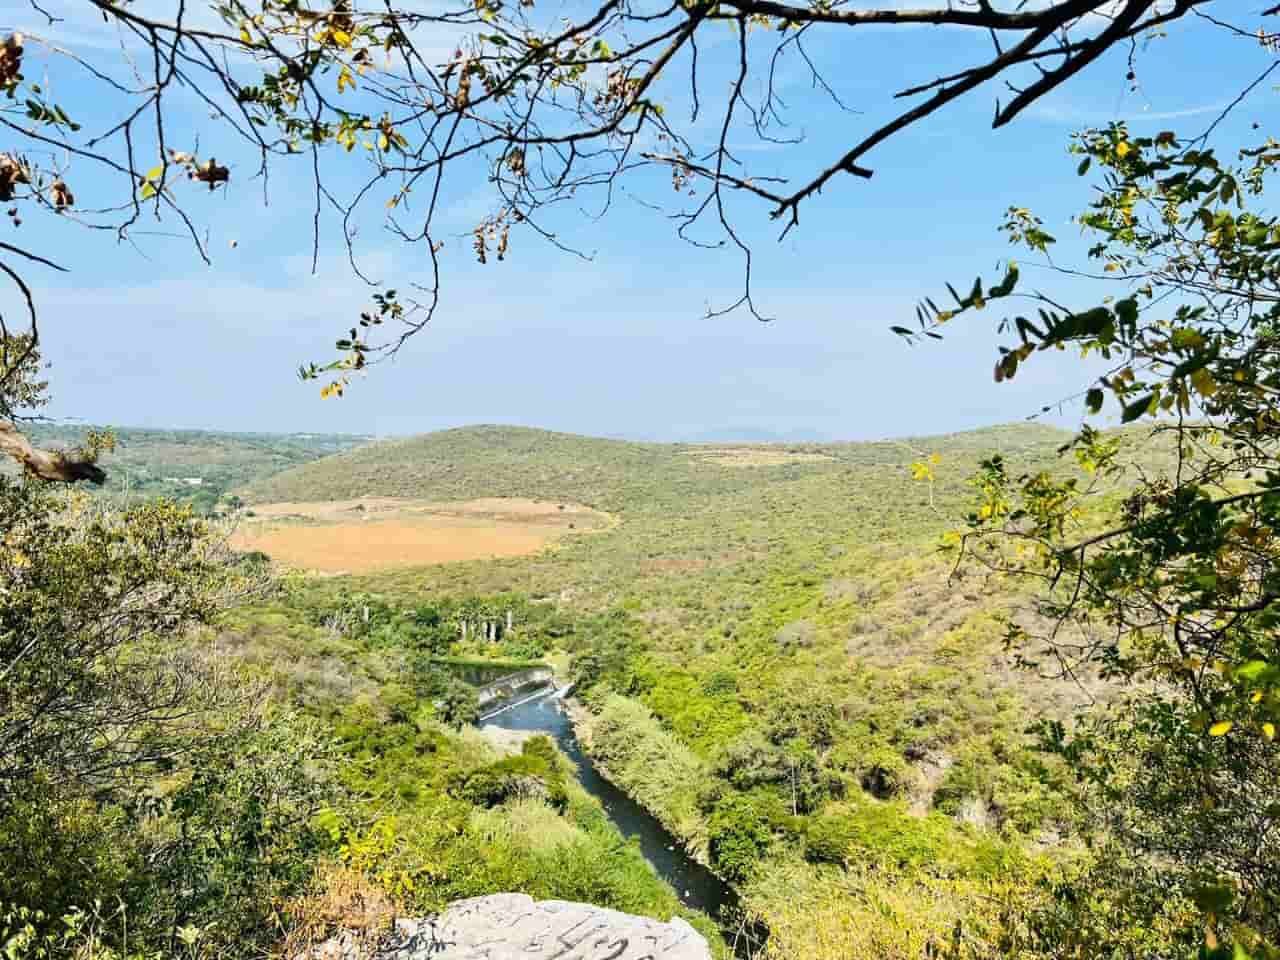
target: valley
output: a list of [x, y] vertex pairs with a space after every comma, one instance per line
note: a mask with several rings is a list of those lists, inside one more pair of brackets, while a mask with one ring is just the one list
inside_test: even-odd
[[[1093, 695], [1086, 688], [1016, 668], [1003, 648], [1000, 615], [1027, 608], [1021, 594], [963, 569], [957, 578], [937, 544], [969, 495], [965, 481], [983, 453], [996, 449], [1022, 469], [1071, 468], [1056, 454], [1066, 435], [1040, 427], [1012, 427], [912, 441], [733, 450], [633, 444], [510, 428], [480, 427], [372, 444], [266, 477], [239, 490], [255, 523], [315, 531], [356, 508], [405, 518], [426, 502], [526, 504], [540, 523], [548, 505], [583, 504], [573, 515], [613, 519], [522, 556], [493, 557], [488, 532], [462, 524], [450, 528], [451, 550], [475, 555], [426, 565], [398, 562], [376, 519], [340, 520], [353, 546], [328, 548], [350, 574], [294, 578], [286, 594], [233, 614], [218, 643], [273, 674], [286, 697], [325, 717], [385, 784], [372, 790], [408, 837], [456, 801], [447, 786], [405, 785], [395, 749], [370, 745], [402, 726], [410, 739], [435, 729], [431, 707], [413, 693], [413, 657], [422, 650], [462, 657], [543, 659], [576, 684], [577, 742], [613, 785], [660, 822], [665, 832], [737, 890], [741, 913], [722, 924], [758, 923], [773, 931], [767, 956], [913, 955], [924, 940], [944, 937], [956, 922], [992, 923], [991, 904], [1029, 893], [1037, 876], [1070, 851], [1071, 814], [1063, 771], [1029, 749], [1025, 728], [1039, 716], [1067, 717]], [[446, 842], [424, 851], [406, 840], [387, 859], [415, 876], [414, 899], [430, 907], [475, 890], [426, 864], [464, 854]], [[532, 811], [523, 800], [501, 801], [465, 816], [459, 845], [479, 823], [522, 822]], [[571, 823], [520, 840], [539, 849], [484, 856], [524, 858], [574, 847]], [[537, 882], [503, 879], [501, 888], [571, 898], [582, 894], [544, 877]], [[910, 463], [936, 452], [940, 462], [934, 489], [911, 479]], [[502, 622], [512, 610], [514, 627], [495, 640], [458, 622]], [[387, 551], [384, 569], [361, 571], [347, 561], [353, 549], [370, 556]], [[592, 902], [634, 910], [635, 902], [605, 890]], [[336, 627], [342, 609], [363, 610], [354, 626]], [[494, 723], [518, 723], [536, 703]]]

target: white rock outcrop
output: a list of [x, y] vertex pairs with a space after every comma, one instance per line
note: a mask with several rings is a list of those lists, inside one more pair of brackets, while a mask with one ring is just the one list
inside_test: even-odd
[[[422, 920], [401, 920], [373, 954], [379, 960], [710, 960], [711, 953], [706, 940], [679, 916], [663, 922], [586, 904], [561, 901], [534, 901], [529, 895], [503, 893], [454, 902], [439, 916]], [[309, 952], [314, 960], [346, 960], [355, 953], [351, 940], [335, 938]]]

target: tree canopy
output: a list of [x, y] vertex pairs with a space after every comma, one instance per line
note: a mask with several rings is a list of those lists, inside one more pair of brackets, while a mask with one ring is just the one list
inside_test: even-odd
[[[1280, 373], [1275, 364], [1280, 314], [1280, 222], [1262, 203], [1280, 157], [1280, 144], [1266, 137], [1226, 162], [1200, 140], [1183, 142], [1171, 131], [1138, 138], [1119, 123], [1079, 134], [1072, 145], [1081, 175], [1102, 170], [1097, 192], [1076, 220], [1092, 239], [1090, 268], [1056, 267], [1071, 276], [1111, 285], [1113, 293], [1067, 308], [1041, 292], [1023, 292], [1013, 261], [994, 286], [977, 281], [944, 309], [926, 298], [908, 338], [936, 335], [957, 317], [985, 309], [1010, 310], [993, 377], [1006, 381], [1047, 352], [1103, 359], [1106, 370], [1074, 396], [1085, 424], [1067, 447], [1081, 471], [1065, 480], [1044, 470], [1017, 476], [995, 455], [972, 480], [977, 500], [965, 524], [947, 538], [958, 562], [1036, 583], [1041, 627], [1011, 620], [1007, 640], [1026, 664], [1070, 677], [1097, 676], [1115, 682], [1120, 695], [1072, 724], [1042, 722], [1043, 746], [1065, 758], [1076, 772], [1102, 855], [1097, 872], [1059, 892], [1082, 948], [1134, 949], [1133, 936], [1167, 923], [1191, 950], [1198, 945], [1213, 956], [1272, 956], [1280, 939], [1280, 891], [1273, 866], [1280, 857], [1280, 651], [1276, 646], [1280, 602], [1280, 457]], [[1014, 242], [1046, 257], [1054, 242], [1031, 209], [1012, 208], [1004, 226]], [[1149, 475], [1126, 470], [1125, 446], [1134, 443], [1166, 447], [1171, 467]], [[1103, 435], [1088, 422], [1108, 409], [1133, 430]], [[1130, 913], [1125, 925], [1102, 919], [1099, 901]], [[1084, 893], [1109, 886], [1123, 892], [1115, 901]]]

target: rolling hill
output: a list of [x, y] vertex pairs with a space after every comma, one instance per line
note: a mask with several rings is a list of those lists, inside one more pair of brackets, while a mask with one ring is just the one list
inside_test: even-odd
[[[376, 442], [255, 479], [238, 492], [248, 502], [339, 500], [365, 496], [391, 496], [448, 500], [503, 496], [569, 500], [609, 511], [682, 511], [704, 500], [819, 475], [844, 476], [852, 469], [869, 478], [898, 476], [908, 463], [934, 452], [969, 466], [981, 455], [994, 450], [1031, 462], [1044, 462], [1070, 435], [1062, 430], [1036, 425], [1018, 424], [929, 438], [841, 444], [659, 444], [609, 440], [521, 427], [483, 425], [449, 430], [403, 439]], [[744, 463], [723, 463], [722, 451], [742, 452]], [[771, 455], [774, 462], [749, 463], [752, 454]]]

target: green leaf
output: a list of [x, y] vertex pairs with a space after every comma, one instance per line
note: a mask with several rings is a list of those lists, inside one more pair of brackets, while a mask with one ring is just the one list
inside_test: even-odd
[[1250, 660], [1236, 669], [1236, 675], [1242, 679], [1256, 679], [1261, 673], [1265, 671], [1268, 665], [1265, 661], [1257, 660]]
[[1131, 334], [1135, 331], [1138, 317], [1138, 308], [1136, 300], [1132, 298], [1125, 298], [1115, 304], [1115, 313], [1125, 327], [1129, 330]]
[[989, 292], [989, 297], [1003, 297], [1009, 295], [1015, 287], [1019, 278], [1019, 272], [1016, 263], [1010, 262], [1007, 268], [1005, 276], [1002, 282], [992, 287]]
[[1089, 170], [1091, 163], [1091, 157], [1085, 157], [1080, 163], [1077, 168], [1077, 175], [1082, 176]]
[[1143, 416], [1149, 409], [1154, 398], [1154, 393], [1148, 393], [1123, 407], [1121, 421], [1122, 423], [1129, 423]]

